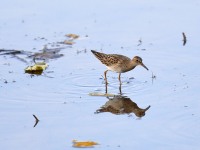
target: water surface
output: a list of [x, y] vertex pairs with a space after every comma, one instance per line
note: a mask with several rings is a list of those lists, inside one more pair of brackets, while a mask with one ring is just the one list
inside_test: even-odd
[[[1, 122], [0, 149], [13, 149], [17, 150], [30, 149], [72, 149], [72, 139], [83, 141], [91, 140], [100, 143], [96, 148], [101, 149], [168, 149], [197, 150], [200, 146], [199, 142], [200, 136], [199, 85], [200, 75], [199, 68], [199, 34], [199, 12], [199, 1], [159, 1], [155, 0], [145, 1], [93, 1], [88, 0], [84, 1], [62, 1], [50, 2], [45, 0], [38, 2], [20, 0], [22, 1], [2, 2], [1, 8], [0, 41], [1, 49], [25, 50], [33, 53], [38, 52], [46, 45], [50, 48], [66, 47], [60, 51], [63, 57], [46, 61], [50, 67], [40, 76], [32, 76], [23, 72], [28, 65], [33, 65], [32, 59], [19, 55], [27, 61], [27, 64], [10, 55], [0, 55], [0, 112]], [[151, 106], [143, 118], [138, 118], [134, 113], [118, 115], [107, 112], [96, 114], [95, 112], [109, 100], [105, 97], [97, 96], [90, 96], [89, 93], [105, 93], [105, 85], [102, 76], [106, 68], [91, 54], [91, 49], [108, 53], [117, 53], [132, 57], [137, 55], [142, 57], [144, 64], [151, 70], [147, 71], [143, 67], [138, 67], [131, 71], [122, 75], [122, 94], [129, 98], [141, 108]], [[108, 94], [120, 95], [117, 73], [108, 72]], [[76, 44], [69, 47], [58, 43], [65, 40], [66, 33], [74, 33], [80, 35], [79, 39], [75, 40]], [[182, 32], [186, 32], [187, 42], [183, 47]], [[33, 113], [40, 119], [39, 123], [34, 127], [35, 121]]]

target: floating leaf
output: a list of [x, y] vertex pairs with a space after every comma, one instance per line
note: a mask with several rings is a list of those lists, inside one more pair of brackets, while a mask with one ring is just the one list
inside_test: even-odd
[[38, 74], [38, 75], [42, 74], [43, 70], [44, 70], [49, 66], [44, 62], [39, 62], [41, 63], [36, 63], [36, 64], [32, 66], [28, 66], [25, 70], [25, 73], [34, 74]]
[[77, 147], [81, 148], [92, 147], [95, 145], [100, 145], [96, 142], [90, 141], [82, 141], [80, 142], [79, 140], [79, 142], [76, 140], [71, 141], [73, 142], [73, 147]]
[[65, 36], [69, 37], [70, 38], [76, 39], [79, 38], [79, 35], [73, 34], [66, 34]]
[[93, 93], [89, 93], [90, 96], [101, 96], [110, 97], [114, 97], [116, 95], [107, 93], [101, 93], [95, 92]]
[[62, 43], [69, 45], [72, 45], [76, 43], [70, 40], [66, 40]]

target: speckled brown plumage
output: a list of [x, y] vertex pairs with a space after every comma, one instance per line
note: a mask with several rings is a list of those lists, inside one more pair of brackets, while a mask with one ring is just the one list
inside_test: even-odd
[[101, 62], [107, 66], [111, 66], [116, 64], [118, 63], [122, 64], [124, 60], [125, 61], [129, 60], [131, 59], [127, 57], [122, 55], [114, 54], [106, 54], [94, 51], [91, 52], [101, 61]]
[[116, 54], [106, 54], [94, 51], [95, 50], [91, 50], [91, 51], [102, 63], [106, 65], [108, 69], [104, 72], [104, 74], [106, 82], [107, 84], [107, 81], [106, 74], [108, 70], [113, 71], [119, 73], [119, 80], [121, 85], [121, 77], [120, 79], [121, 73], [123, 73], [129, 71], [133, 69], [138, 65], [140, 65], [147, 69], [148, 71], [148, 69], [142, 62], [142, 58], [141, 58], [138, 56], [136, 56], [132, 59], [128, 58], [127, 56]]

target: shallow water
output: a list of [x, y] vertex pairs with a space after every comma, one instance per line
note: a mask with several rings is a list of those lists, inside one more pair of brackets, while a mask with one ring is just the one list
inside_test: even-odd
[[[13, 49], [37, 52], [45, 46], [49, 47], [63, 47], [56, 43], [66, 39], [65, 34], [72, 32], [81, 36], [75, 42], [77, 43], [60, 51], [63, 57], [47, 61], [49, 68], [40, 76], [32, 76], [23, 72], [27, 65], [33, 65], [32, 59], [20, 56], [27, 60], [27, 64], [9, 55], [0, 56], [0, 116], [1, 120], [0, 149], [14, 149], [18, 150], [29, 149], [73, 149], [72, 144], [73, 139], [81, 141], [91, 140], [100, 143], [95, 148], [102, 149], [170, 149], [195, 150], [199, 149], [200, 130], [199, 91], [200, 72], [198, 68], [200, 62], [199, 39], [199, 18], [199, 1], [159, 1], [155, 0], [145, 1], [109, 1], [64, 1], [50, 2], [45, 0], [38, 2], [20, 0], [22, 1], [3, 2], [1, 6], [0, 43], [2, 49]], [[129, 98], [141, 108], [151, 106], [144, 117], [138, 118], [134, 113], [121, 115], [116, 115], [108, 112], [96, 114], [95, 112], [109, 100], [105, 97], [88, 95], [92, 93], [105, 93], [105, 85], [102, 76], [106, 68], [96, 59], [90, 51], [93, 49], [107, 53], [117, 53], [131, 57], [137, 55], [142, 57], [144, 64], [151, 70], [147, 71], [141, 67], [137, 67], [132, 71], [122, 74], [122, 94]], [[118, 74], [108, 71], [108, 94], [120, 95], [118, 78]], [[187, 42], [183, 47], [182, 32], [186, 32]], [[34, 127], [35, 121], [33, 113], [40, 119], [39, 123]], [[139, 40], [143, 41], [138, 47]], [[152, 72], [156, 77], [152, 79]]]

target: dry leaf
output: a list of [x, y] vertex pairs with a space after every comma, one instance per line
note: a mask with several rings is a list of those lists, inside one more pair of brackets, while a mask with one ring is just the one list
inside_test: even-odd
[[49, 66], [45, 63], [43, 62], [39, 62], [41, 63], [36, 63], [36, 64], [32, 66], [28, 66], [25, 70], [25, 73], [35, 74], [39, 74], [40, 75], [43, 71], [44, 70]]
[[93, 93], [89, 93], [90, 96], [101, 96], [110, 97], [114, 97], [116, 95], [107, 93], [101, 93], [95, 92]]
[[76, 43], [70, 40], [66, 40], [62, 43], [69, 45], [72, 45]]
[[70, 38], [76, 39], [79, 38], [79, 35], [73, 34], [66, 34], [65, 36], [69, 37]]
[[91, 141], [83, 141], [79, 142], [76, 140], [71, 141], [73, 142], [73, 147], [77, 147], [81, 148], [92, 147], [95, 145], [100, 145], [98, 143]]

